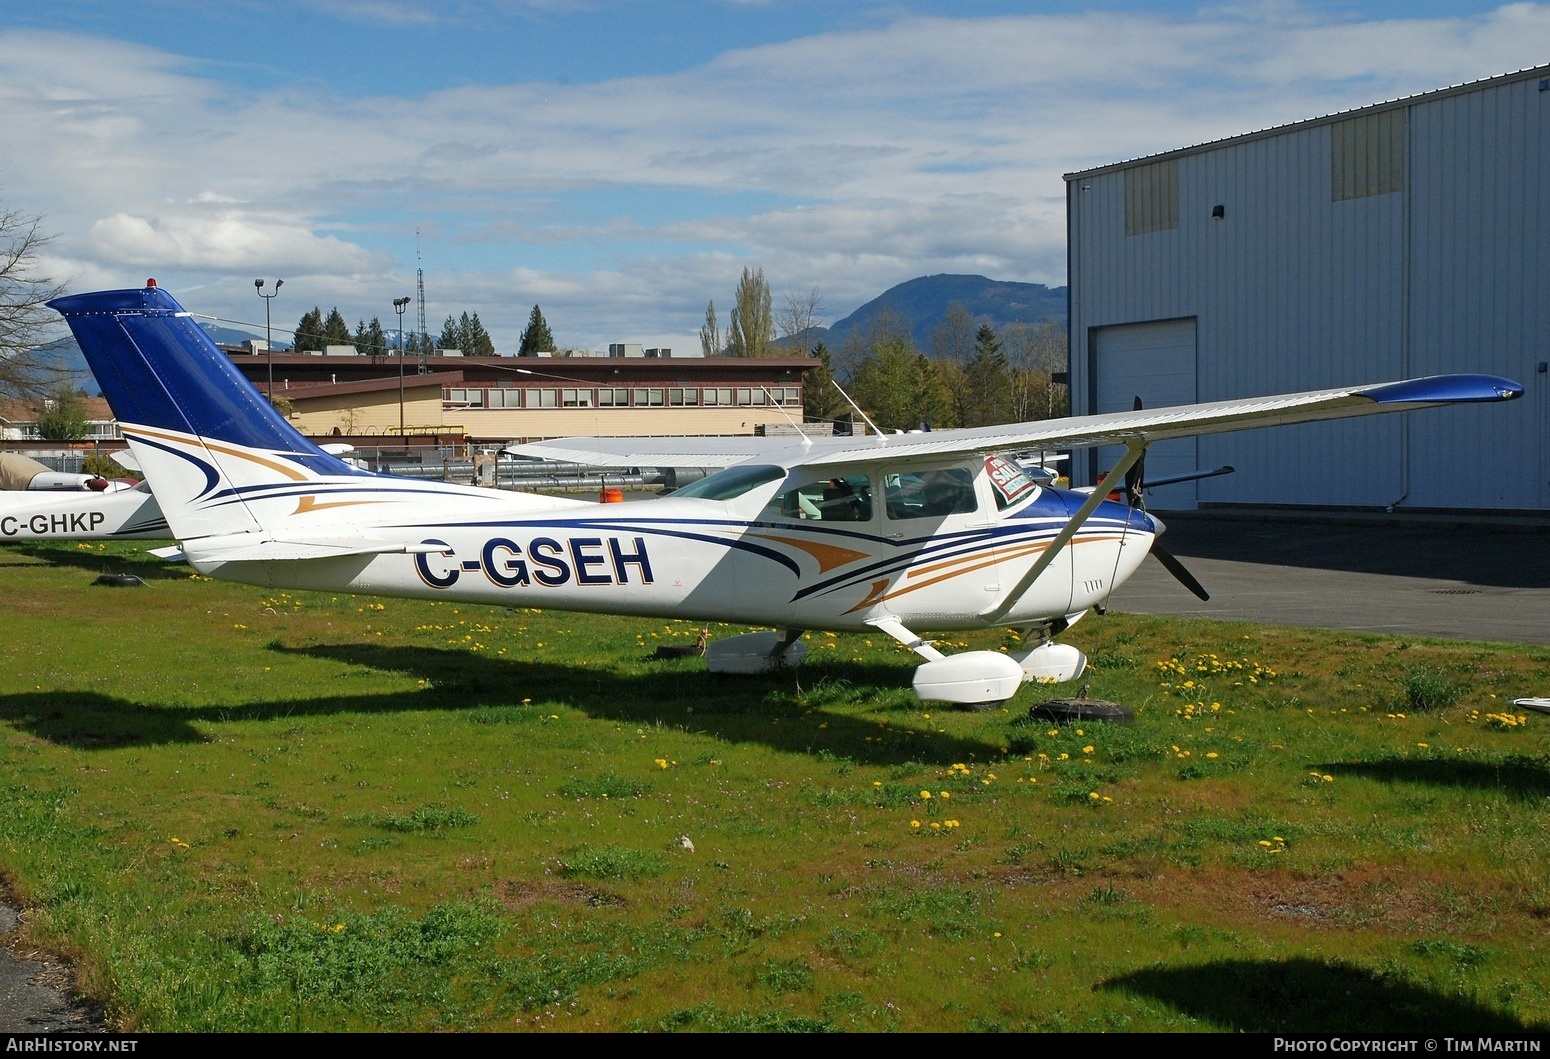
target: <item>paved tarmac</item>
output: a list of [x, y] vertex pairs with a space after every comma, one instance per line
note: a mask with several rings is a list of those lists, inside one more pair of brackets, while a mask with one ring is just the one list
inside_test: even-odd
[[1202, 603], [1170, 577], [1159, 563], [1149, 562], [1113, 595], [1112, 610], [1453, 639], [1550, 645], [1550, 520], [1397, 521], [1379, 516], [1322, 521], [1272, 511], [1162, 515], [1168, 529], [1161, 541], [1205, 587], [1213, 598]]
[[69, 1033], [75, 1034], [103, 1032], [106, 1028], [100, 1012], [94, 1005], [75, 1000], [71, 968], [67, 963], [49, 954], [20, 950], [16, 943], [20, 914], [0, 888], [0, 1034]]

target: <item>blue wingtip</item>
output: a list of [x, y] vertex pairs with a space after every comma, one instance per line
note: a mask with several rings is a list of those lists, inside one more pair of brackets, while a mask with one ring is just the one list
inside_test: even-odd
[[1523, 395], [1525, 387], [1514, 381], [1496, 376], [1480, 374], [1449, 374], [1422, 378], [1373, 386], [1355, 392], [1378, 403], [1385, 404], [1420, 403], [1460, 403], [1506, 401], [1517, 399]]
[[122, 423], [169, 430], [289, 455], [321, 473], [350, 474], [355, 470], [305, 439], [279, 414], [171, 295], [150, 282], [142, 289], [93, 292], [63, 297], [48, 303], [65, 317], [114, 414]]

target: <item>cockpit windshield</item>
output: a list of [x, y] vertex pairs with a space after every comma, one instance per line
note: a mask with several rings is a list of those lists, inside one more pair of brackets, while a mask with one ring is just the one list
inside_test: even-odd
[[676, 498], [689, 497], [721, 501], [734, 499], [763, 484], [785, 478], [788, 472], [785, 468], [772, 465], [737, 465], [720, 471], [674, 491], [670, 495]]

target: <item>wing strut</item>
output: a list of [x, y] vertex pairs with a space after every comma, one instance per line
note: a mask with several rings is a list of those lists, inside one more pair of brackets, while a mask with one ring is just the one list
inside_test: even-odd
[[[1108, 495], [1101, 481], [1083, 504], [1051, 542], [1044, 552], [1010, 592], [1004, 595], [1000, 603], [988, 610], [981, 612], [981, 617], [992, 624], [999, 623], [1011, 610], [1037, 579], [1050, 565]], [[1121, 479], [1144, 455], [1147, 445], [1144, 439], [1136, 439], [1127, 443], [1127, 451], [1107, 474], [1105, 482]]]

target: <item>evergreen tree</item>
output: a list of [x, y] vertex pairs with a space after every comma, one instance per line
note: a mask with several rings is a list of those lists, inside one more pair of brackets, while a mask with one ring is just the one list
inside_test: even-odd
[[323, 317], [319, 308], [315, 307], [302, 315], [296, 326], [291, 349], [296, 352], [310, 351], [321, 351], [325, 342]]
[[918, 350], [910, 340], [907, 325], [897, 313], [885, 309], [872, 319], [864, 335], [847, 340], [846, 351], [860, 357], [852, 376], [850, 394], [882, 430], [913, 429], [926, 422], [936, 425], [950, 422], [951, 404], [934, 362]]
[[482, 324], [477, 313], [470, 314], [465, 311], [461, 316], [459, 328], [462, 333], [464, 354], [468, 356], [495, 356], [495, 351], [492, 338]]
[[1002, 343], [989, 323], [981, 325], [975, 336], [975, 351], [966, 366], [968, 399], [965, 415], [959, 420], [962, 426], [977, 426], [1004, 423], [1012, 419], [1011, 381], [1008, 361], [1001, 351]]
[[825, 343], [821, 341], [812, 348], [811, 355], [820, 362], [817, 366], [808, 370], [803, 377], [803, 409], [804, 419], [811, 422], [831, 422], [843, 416], [850, 408], [833, 385], [834, 378], [831, 355]]
[[353, 343], [353, 337], [347, 323], [337, 307], [334, 307], [324, 322], [323, 327], [323, 340], [326, 345], [349, 345]]
[[436, 342], [436, 347], [444, 349], [455, 349], [462, 350], [464, 346], [464, 337], [459, 323], [450, 314], [445, 321], [440, 335]]
[[541, 352], [552, 352], [555, 348], [554, 337], [539, 307], [536, 303], [532, 308], [528, 322], [520, 337], [518, 356], [523, 357], [535, 356]]
[[373, 317], [369, 325], [363, 321], [359, 322], [353, 340], [358, 353], [370, 356], [383, 356], [389, 351], [390, 343], [378, 317]]

